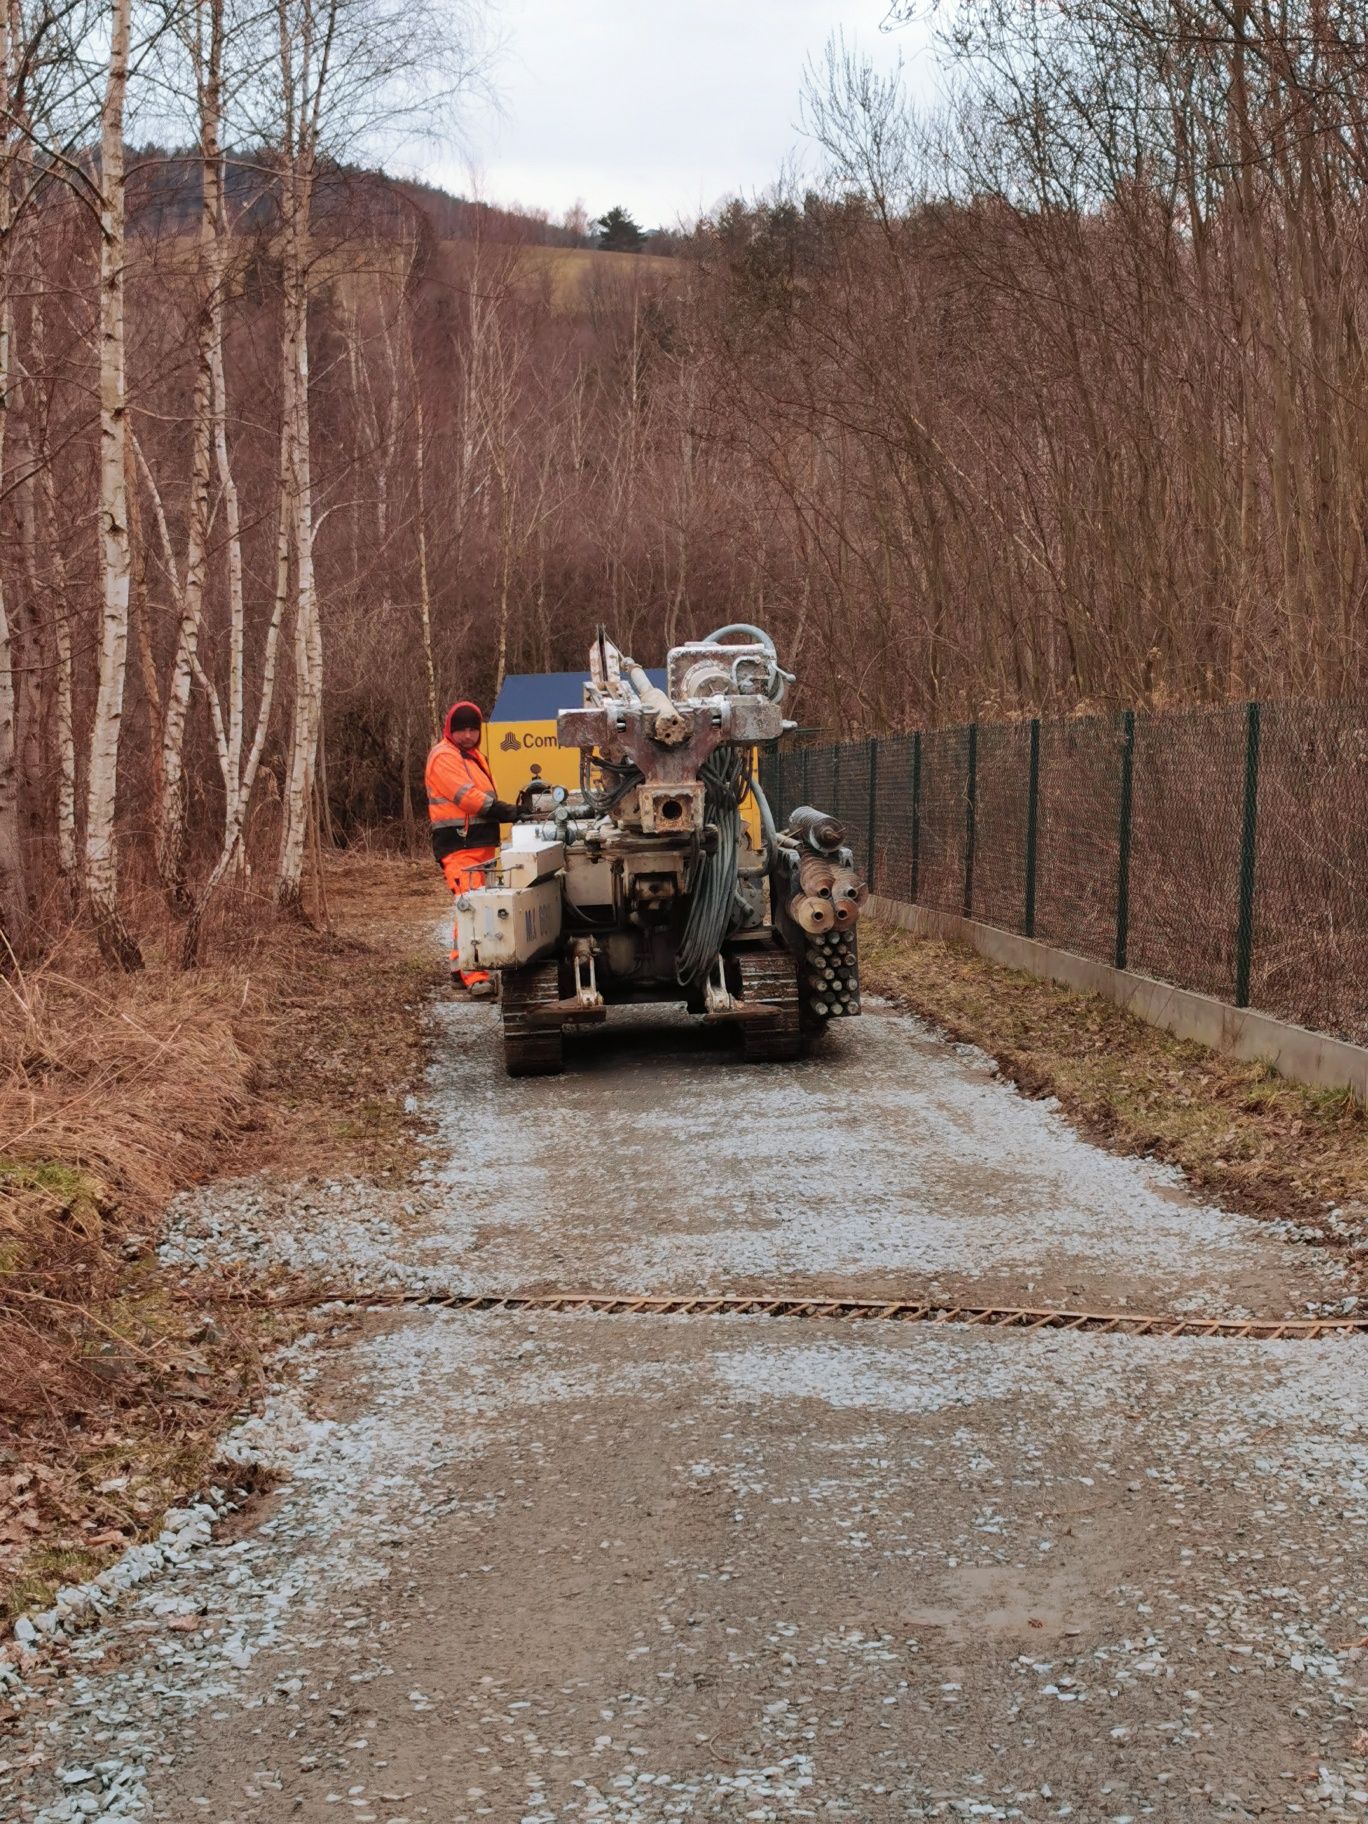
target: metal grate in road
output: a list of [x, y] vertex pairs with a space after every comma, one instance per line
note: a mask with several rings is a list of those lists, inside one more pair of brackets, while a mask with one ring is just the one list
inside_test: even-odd
[[351, 1286], [297, 1289], [276, 1293], [234, 1290], [211, 1295], [211, 1301], [277, 1308], [340, 1304], [353, 1307], [417, 1307], [476, 1312], [584, 1312], [611, 1315], [744, 1316], [783, 1319], [895, 1322], [1166, 1337], [1190, 1336], [1256, 1340], [1308, 1340], [1368, 1332], [1368, 1315], [1343, 1315], [1302, 1318], [1244, 1318], [1130, 1311], [1081, 1311], [1049, 1307], [979, 1306], [890, 1299], [755, 1294], [641, 1295], [614, 1293], [463, 1293], [438, 1290], [373, 1290]]

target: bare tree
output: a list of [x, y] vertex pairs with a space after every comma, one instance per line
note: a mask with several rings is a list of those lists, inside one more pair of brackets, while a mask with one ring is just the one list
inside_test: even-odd
[[[172, 903], [183, 909], [191, 903], [185, 877], [184, 738], [193, 677], [198, 666], [211, 510], [211, 477], [216, 447], [216, 379], [222, 363], [225, 224], [223, 218], [223, 161], [220, 143], [225, 29], [224, 0], [197, 0], [185, 24], [186, 47], [198, 99], [199, 218], [195, 296], [194, 382], [191, 415], [190, 501], [183, 577], [174, 583], [179, 609], [178, 635], [165, 699], [161, 736], [161, 791], [156, 842], [159, 877]], [[230, 522], [229, 561], [240, 566], [240, 547]], [[233, 508], [231, 473], [224, 485]], [[227, 462], [220, 456], [221, 483]]]
[[[14, 646], [3, 578], [0, 574], [0, 930], [5, 943], [0, 968], [26, 949], [28, 909], [21, 835]], [[11, 274], [13, 213], [9, 150], [14, 47], [13, 14], [7, 2], [0, 5], [0, 130], [5, 135], [0, 158], [0, 402], [7, 404], [12, 385], [13, 302]], [[5, 474], [5, 425], [8, 413], [0, 409], [0, 482]]]
[[387, 0], [277, 0], [278, 176], [281, 212], [283, 406], [289, 446], [288, 500], [281, 498], [281, 514], [289, 519], [294, 577], [294, 682], [292, 731], [285, 794], [285, 820], [277, 879], [277, 902], [286, 910], [298, 909], [322, 724], [324, 646], [315, 567], [309, 359], [309, 295], [312, 268], [311, 214], [322, 161], [350, 145], [372, 143], [388, 134], [413, 131], [420, 112], [468, 78], [471, 68], [468, 42], [434, 6]]
[[129, 69], [131, 0], [113, 0], [107, 79], [101, 117], [99, 393], [100, 409], [100, 537], [102, 600], [97, 697], [91, 731], [85, 838], [85, 887], [103, 955], [123, 969], [141, 968], [141, 954], [119, 911], [115, 821], [120, 737], [126, 677], [132, 559], [126, 487], [128, 452], [125, 293], [126, 256], [124, 114]]

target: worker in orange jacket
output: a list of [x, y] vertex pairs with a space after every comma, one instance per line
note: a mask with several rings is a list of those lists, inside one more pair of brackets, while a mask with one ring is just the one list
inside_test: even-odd
[[[497, 853], [500, 824], [515, 820], [517, 807], [498, 799], [489, 765], [479, 747], [484, 721], [478, 706], [465, 700], [452, 705], [445, 719], [442, 738], [432, 747], [425, 767], [425, 781], [434, 855], [454, 896], [485, 883], [485, 868]], [[494, 991], [488, 971], [460, 972], [458, 977], [474, 997], [489, 997]], [[453, 981], [459, 974], [453, 965]], [[451, 953], [454, 966], [458, 952]]]

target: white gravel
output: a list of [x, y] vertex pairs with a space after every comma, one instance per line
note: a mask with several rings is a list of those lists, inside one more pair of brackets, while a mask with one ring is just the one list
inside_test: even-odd
[[[19, 1632], [4, 1690], [18, 1717], [0, 1756], [0, 1816], [40, 1824], [112, 1819], [499, 1821], [840, 1818], [855, 1824], [938, 1818], [1252, 1818], [1255, 1780], [1280, 1782], [1258, 1810], [1359, 1819], [1368, 1803], [1359, 1669], [1368, 1616], [1361, 1543], [1368, 1516], [1368, 1354], [1356, 1343], [1264, 1344], [754, 1321], [416, 1313], [373, 1319], [340, 1351], [306, 1338], [284, 1363], [263, 1410], [224, 1440], [224, 1465], [261, 1464], [285, 1478], [245, 1531], [207, 1540], [224, 1493], [169, 1517], [165, 1534]], [[162, 1255], [190, 1267], [284, 1268], [368, 1287], [688, 1289], [741, 1283], [974, 1284], [1028, 1298], [1279, 1312], [1343, 1296], [1339, 1268], [1282, 1228], [1196, 1203], [1173, 1172], [1083, 1144], [1053, 1108], [1018, 1097], [979, 1054], [939, 1044], [917, 1021], [876, 1013], [796, 1068], [745, 1072], [697, 1040], [593, 1041], [562, 1080], [511, 1084], [499, 1073], [487, 1010], [440, 1007], [423, 1112], [437, 1134], [432, 1165], [407, 1191], [346, 1179], [205, 1186], [172, 1206]], [[67, 1676], [48, 1685], [55, 1636], [66, 1640]]]
[[456, 1003], [435, 1010], [435, 1052], [422, 1113], [435, 1130], [437, 1164], [412, 1191], [381, 1194], [350, 1180], [272, 1187], [218, 1184], [180, 1197], [170, 1211], [163, 1257], [193, 1265], [275, 1265], [360, 1285], [509, 1290], [554, 1278], [565, 1289], [695, 1290], [851, 1276], [896, 1275], [913, 1287], [1013, 1286], [1022, 1302], [1066, 1302], [1065, 1295], [1232, 1316], [1342, 1307], [1347, 1287], [1338, 1261], [1298, 1244], [1294, 1227], [1235, 1215], [1194, 1200], [1173, 1167], [1114, 1155], [1079, 1139], [1054, 1105], [1021, 1097], [981, 1052], [942, 1044], [918, 1020], [876, 1012], [833, 1037], [821, 1055], [782, 1070], [740, 1070], [722, 1053], [681, 1045], [668, 1029], [644, 1058], [591, 1047], [562, 1079], [508, 1082], [498, 1069], [489, 1010]]
[[[306, 1343], [260, 1415], [234, 1433], [229, 1454], [289, 1473], [279, 1502], [247, 1537], [164, 1555], [154, 1580], [125, 1579], [123, 1609], [78, 1637], [60, 1705], [28, 1704], [1, 1786], [6, 1816], [57, 1824], [76, 1818], [176, 1817], [154, 1798], [187, 1733], [254, 1708], [287, 1717], [333, 1709], [349, 1730], [377, 1706], [436, 1703], [372, 1688], [411, 1679], [395, 1598], [421, 1571], [424, 1544], [473, 1512], [452, 1474], [503, 1453], [531, 1462], [562, 1422], [629, 1403], [671, 1457], [698, 1434], [693, 1419], [679, 1432], [681, 1392], [705, 1425], [713, 1454], [679, 1461], [681, 1478], [723, 1486], [758, 1540], [795, 1472], [804, 1532], [833, 1564], [907, 1560], [930, 1585], [962, 1563], [1005, 1566], [1073, 1551], [1050, 1511], [1088, 1487], [1141, 1487], [1181, 1517], [1194, 1480], [1278, 1492], [1249, 1506], [1245, 1550], [1203, 1540], [1137, 1585], [1120, 1579], [1101, 1615], [1088, 1618], [1086, 1652], [1026, 1652], [1011, 1673], [1023, 1717], [1090, 1699], [1121, 1720], [1133, 1713], [1126, 1692], [1195, 1677], [1203, 1643], [1217, 1643], [1237, 1671], [1358, 1714], [1362, 1699], [1348, 1642], [1368, 1631], [1368, 1596], [1358, 1564], [1345, 1563], [1309, 1590], [1259, 1576], [1258, 1566], [1333, 1511], [1350, 1536], [1368, 1520], [1368, 1356], [1345, 1343], [1259, 1345], [1096, 1336], [846, 1331], [734, 1319], [658, 1321], [652, 1359], [639, 1358], [644, 1320], [545, 1316], [529, 1322], [428, 1312], [353, 1345], [347, 1371], [359, 1398], [352, 1415], [321, 1420], [305, 1410], [322, 1358]], [[611, 1729], [577, 1803], [551, 1804], [527, 1817], [804, 1816], [823, 1767], [769, 1692], [772, 1761], [692, 1773], [631, 1760]], [[841, 1636], [843, 1702], [873, 1701], [904, 1654], [878, 1631], [862, 1645]], [[921, 1490], [943, 1478], [973, 1491], [953, 1529], [906, 1523]], [[1342, 1758], [1324, 1765], [1331, 1816], [1352, 1815], [1361, 1767]], [[805, 1462], [751, 1438], [747, 1412], [811, 1440]], [[857, 1447], [803, 1417], [813, 1405], [861, 1419]], [[1202, 1707], [1174, 1690], [1175, 1728], [1201, 1729]], [[908, 1454], [904, 1425], [956, 1414]], [[1137, 1411], [1128, 1460], [1118, 1458], [1117, 1414]], [[960, 1816], [949, 1799], [907, 1816]], [[284, 1800], [240, 1813], [285, 1818]], [[818, 1664], [838, 1651], [831, 1638], [809, 1649]], [[1087, 1475], [1058, 1458], [1063, 1436]], [[626, 1346], [598, 1360], [596, 1337]], [[487, 1816], [477, 1807], [422, 1816]], [[736, 1812], [743, 1797], [770, 1810]]]

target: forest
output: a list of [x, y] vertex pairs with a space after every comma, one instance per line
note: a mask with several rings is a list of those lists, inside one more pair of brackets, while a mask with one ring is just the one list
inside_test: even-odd
[[507, 672], [578, 667], [597, 622], [645, 663], [702, 628], [738, 619], [768, 625], [799, 682], [797, 715], [833, 738], [1035, 714], [1361, 693], [1365, 670], [1368, 92], [1364, 19], [1356, 7], [1195, 6], [1184, 0], [1072, 0], [1048, 9], [970, 0], [942, 18], [946, 93], [930, 111], [839, 41], [811, 68], [802, 107], [815, 174], [724, 205], [643, 255], [588, 250], [580, 224], [485, 208], [385, 174], [387, 143], [459, 111], [481, 72], [474, 18], [381, 0], [189, 0], [177, 6], [10, 0], [0, 32], [0, 916], [10, 959], [34, 957], [80, 917], [111, 964], [136, 969], [147, 921], [171, 917], [179, 959], [195, 964], [228, 907], [298, 917], [319, 852], [421, 819], [421, 768], [443, 705], [458, 693], [489, 702]]

